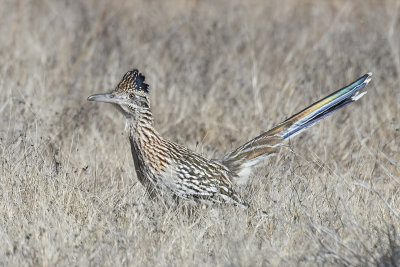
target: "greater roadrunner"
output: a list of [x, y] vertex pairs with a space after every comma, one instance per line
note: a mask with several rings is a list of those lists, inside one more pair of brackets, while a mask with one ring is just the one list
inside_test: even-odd
[[233, 188], [234, 184], [250, 175], [252, 167], [266, 157], [277, 152], [282, 142], [335, 111], [357, 100], [367, 92], [362, 90], [371, 79], [372, 73], [367, 73], [349, 85], [335, 92], [292, 116], [276, 126], [251, 140], [219, 159], [208, 159], [192, 151], [187, 148], [164, 139], [153, 127], [153, 116], [150, 108], [148, 84], [145, 83], [145, 78], [137, 69], [126, 73], [114, 91], [106, 94], [97, 94], [89, 96], [87, 100], [110, 103], [114, 104], [125, 117], [133, 159], [137, 176], [139, 180], [147, 189], [150, 194], [164, 197], [168, 201], [184, 200], [192, 204], [200, 203], [233, 203], [247, 208], [246, 203]]

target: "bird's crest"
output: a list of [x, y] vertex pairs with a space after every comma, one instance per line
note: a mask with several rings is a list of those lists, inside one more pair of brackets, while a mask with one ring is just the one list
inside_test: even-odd
[[120, 82], [117, 87], [116, 90], [122, 92], [129, 92], [131, 91], [143, 93], [149, 93], [148, 88], [148, 84], [145, 83], [145, 76], [140, 73], [137, 69], [133, 69], [135, 70], [129, 71], [125, 74]]

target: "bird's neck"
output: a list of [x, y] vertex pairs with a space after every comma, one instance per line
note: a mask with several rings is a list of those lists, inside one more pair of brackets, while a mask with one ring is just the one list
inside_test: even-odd
[[155, 129], [153, 125], [153, 116], [151, 111], [149, 109], [145, 110], [139, 111], [134, 116], [126, 118], [126, 129], [129, 135], [129, 137], [133, 142], [137, 143], [139, 149], [145, 148], [146, 144], [151, 144], [155, 142], [160, 142], [162, 139], [158, 132]]
[[150, 109], [145, 111], [142, 111], [143, 113], [136, 117], [126, 118], [127, 128], [133, 158], [137, 175], [141, 183], [147, 187], [148, 183], [151, 182], [148, 175], [150, 169], [152, 173], [159, 172], [165, 172], [166, 169], [169, 163], [169, 159], [167, 156], [167, 150], [164, 145], [165, 141], [153, 127], [153, 121]]

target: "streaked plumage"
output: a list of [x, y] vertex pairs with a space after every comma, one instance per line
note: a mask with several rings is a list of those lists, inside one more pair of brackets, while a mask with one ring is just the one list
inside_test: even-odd
[[87, 100], [113, 103], [124, 114], [137, 177], [151, 195], [161, 196], [170, 203], [174, 203], [178, 200], [183, 200], [195, 205], [200, 202], [211, 203], [233, 203], [247, 208], [246, 202], [234, 191], [234, 185], [246, 180], [251, 172], [251, 168], [266, 157], [275, 154], [284, 140], [299, 133], [306, 128], [340, 108], [357, 100], [367, 92], [361, 92], [371, 79], [371, 73], [366, 74], [354, 82], [317, 102], [279, 124], [270, 130], [249, 141], [218, 160], [208, 159], [184, 147], [162, 138], [153, 126], [153, 118], [150, 107], [148, 86], [145, 82], [145, 77], [135, 69], [126, 73], [121, 81], [113, 92], [109, 94], [92, 95]]

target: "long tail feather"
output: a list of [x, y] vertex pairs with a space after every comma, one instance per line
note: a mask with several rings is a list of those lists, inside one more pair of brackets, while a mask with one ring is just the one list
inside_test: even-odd
[[368, 92], [362, 90], [371, 80], [372, 73], [367, 73], [349, 85], [312, 104], [308, 107], [287, 119], [270, 130], [247, 142], [222, 158], [221, 162], [233, 171], [237, 173], [240, 177], [249, 175], [250, 171], [250, 167], [256, 164], [261, 160], [266, 157], [274, 154], [278, 151], [282, 141], [299, 133], [308, 127], [339, 109], [359, 99]]
[[269, 131], [268, 132], [277, 134], [284, 139], [298, 133], [306, 127], [310, 126], [316, 122], [342, 107], [355, 101], [362, 97], [367, 91], [360, 92], [369, 82], [371, 79], [372, 73], [367, 73], [349, 85], [335, 92], [315, 103], [289, 118]]

